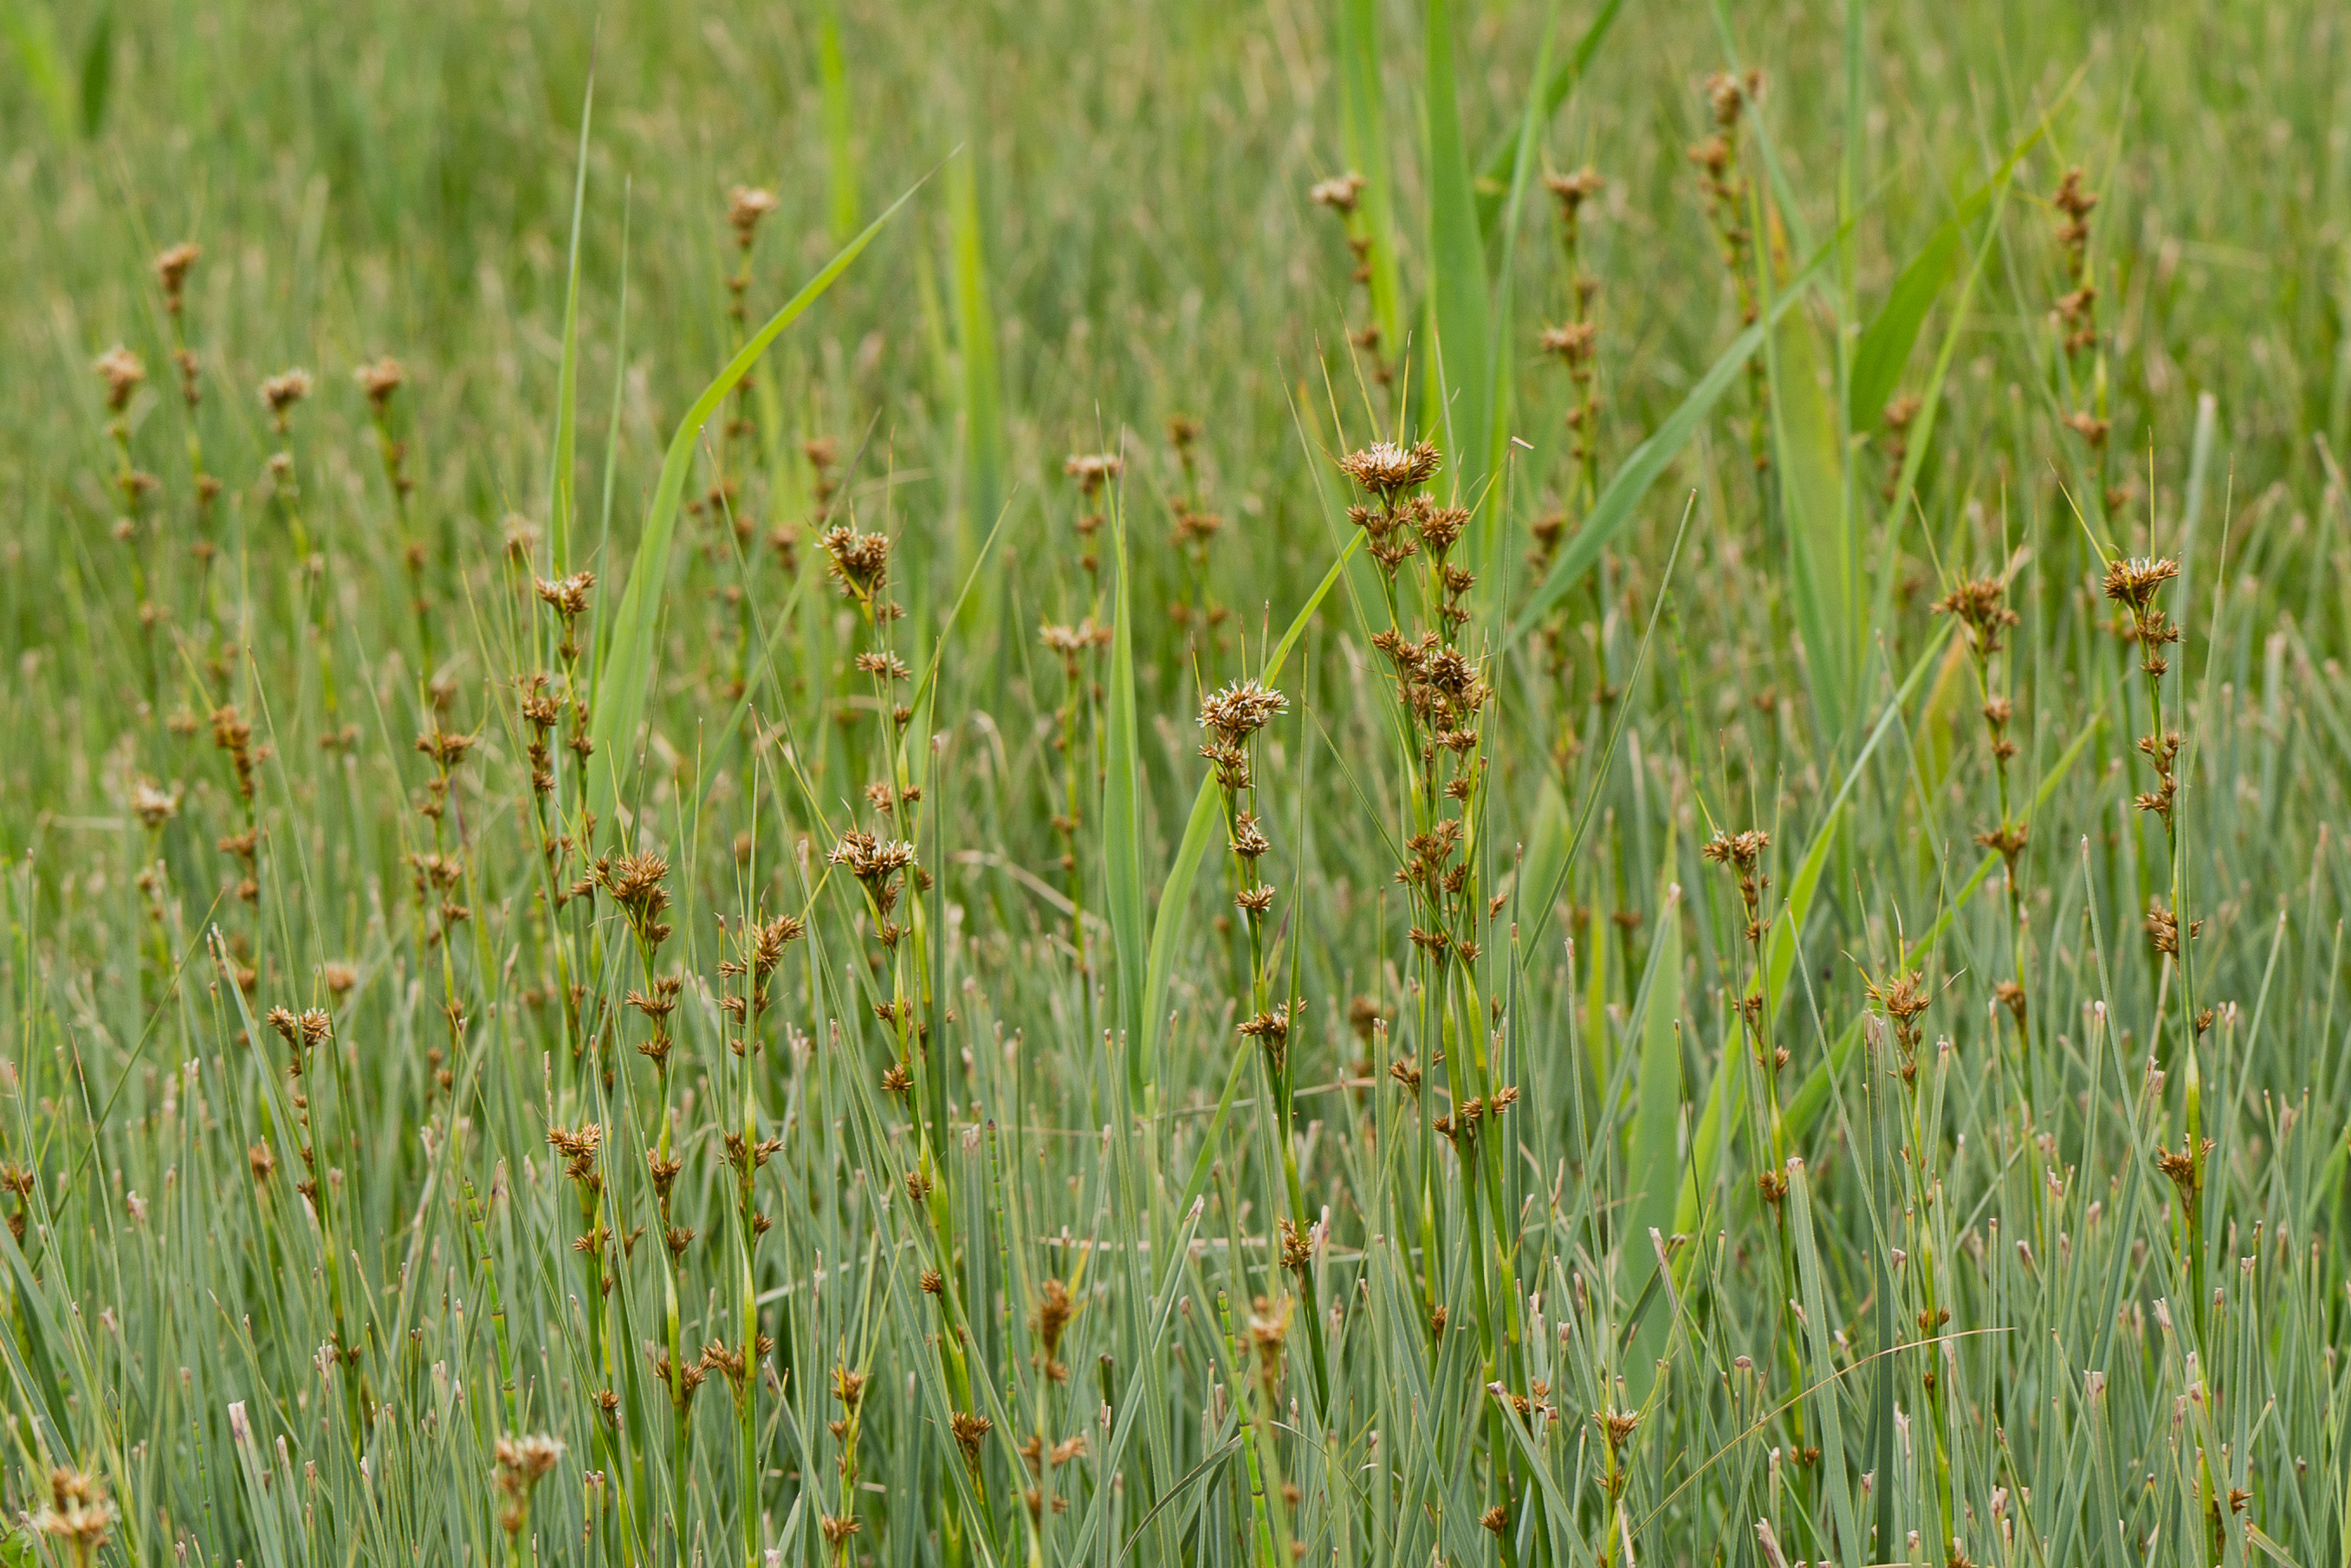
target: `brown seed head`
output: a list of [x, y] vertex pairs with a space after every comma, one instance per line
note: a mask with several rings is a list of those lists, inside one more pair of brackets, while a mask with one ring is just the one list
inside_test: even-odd
[[763, 188], [737, 185], [729, 192], [728, 222], [735, 231], [739, 246], [748, 248], [760, 220], [778, 209], [779, 201], [774, 193]]
[[1539, 346], [1542, 351], [1554, 356], [1570, 365], [1581, 364], [1591, 357], [1596, 342], [1597, 328], [1593, 322], [1583, 321], [1543, 329], [1539, 338]]
[[1358, 486], [1387, 502], [1427, 482], [1438, 471], [1442, 461], [1433, 442], [1423, 441], [1407, 449], [1387, 442], [1378, 442], [1340, 458], [1339, 465]]
[[107, 382], [110, 411], [119, 413], [122, 411], [145, 378], [144, 363], [136, 353], [119, 344], [99, 356], [93, 363], [94, 370]]
[[950, 1423], [954, 1438], [968, 1464], [977, 1465], [982, 1440], [993, 1428], [992, 1420], [986, 1416], [959, 1411], [952, 1414]]
[[1728, 73], [1717, 73], [1708, 77], [1704, 84], [1704, 91], [1716, 125], [1726, 131], [1737, 123], [1746, 104], [1761, 87], [1760, 77], [1752, 77], [1743, 85], [1736, 76]]
[[2058, 190], [2053, 197], [2053, 204], [2077, 224], [2098, 204], [2098, 196], [2084, 188], [2084, 171], [2078, 167], [2071, 167], [2063, 175]]
[[78, 1559], [84, 1561], [107, 1541], [116, 1511], [99, 1478], [61, 1466], [50, 1472], [50, 1502], [32, 1516], [32, 1527], [38, 1534], [69, 1546]]
[[395, 358], [386, 355], [374, 361], [362, 363], [354, 371], [354, 378], [364, 392], [376, 414], [381, 415], [385, 412], [390, 400], [404, 382], [404, 369]]
[[1238, 746], [1286, 708], [1286, 697], [1279, 691], [1249, 679], [1234, 682], [1203, 700], [1199, 719], [1200, 726], [1228, 746]]
[[2144, 613], [2163, 584], [2179, 575], [2177, 562], [2168, 558], [2146, 559], [2117, 558], [2110, 562], [2101, 585], [2105, 597], [2130, 609], [2136, 616]]
[[1326, 207], [1343, 217], [1353, 214], [1367, 183], [1365, 177], [1358, 172], [1349, 172], [1317, 182], [1310, 189], [1310, 200], [1315, 204]]
[[2019, 624], [2019, 614], [2003, 603], [2005, 583], [1994, 575], [1962, 581], [1932, 605], [1937, 613], [1949, 614], [1965, 625], [1980, 652], [1986, 653], [2000, 651], [2001, 630]]
[[1729, 834], [1718, 831], [1714, 837], [1703, 845], [1701, 852], [1704, 859], [1745, 872], [1752, 870], [1771, 842], [1771, 836], [1767, 831], [1750, 830], [1735, 834]]
[[541, 600], [567, 620], [573, 619], [585, 612], [590, 602], [590, 594], [596, 581], [595, 573], [584, 570], [556, 580], [534, 580], [537, 593]]
[[1091, 498], [1109, 481], [1115, 479], [1123, 473], [1123, 460], [1118, 454], [1073, 454], [1064, 460], [1063, 474], [1078, 482], [1082, 495]]
[[307, 370], [295, 367], [266, 379], [260, 389], [261, 398], [274, 417], [282, 424], [291, 408], [309, 395], [313, 387], [312, 378]]
[[886, 534], [862, 533], [846, 524], [827, 530], [818, 541], [828, 556], [830, 570], [849, 598], [869, 600], [885, 584], [891, 543]]
[[1076, 1309], [1065, 1284], [1058, 1279], [1047, 1279], [1041, 1287], [1040, 1301], [1032, 1323], [1046, 1356], [1050, 1358], [1055, 1354], [1063, 1333]]
[[1640, 1421], [1640, 1414], [1636, 1411], [1621, 1411], [1612, 1407], [1604, 1412], [1594, 1414], [1592, 1418], [1594, 1425], [1602, 1430], [1611, 1449], [1621, 1450], [1633, 1436]]
[[1552, 174], [1545, 176], [1544, 183], [1557, 200], [1564, 216], [1573, 218], [1583, 204], [1605, 188], [1606, 179], [1589, 166], [1567, 174]]
[[187, 276], [202, 255], [201, 246], [192, 242], [182, 242], [166, 248], [155, 257], [152, 266], [172, 309], [176, 315]]
[[147, 779], [141, 779], [133, 782], [130, 798], [131, 810], [144, 826], [152, 830], [160, 828], [177, 814], [182, 795], [176, 787], [167, 791]]

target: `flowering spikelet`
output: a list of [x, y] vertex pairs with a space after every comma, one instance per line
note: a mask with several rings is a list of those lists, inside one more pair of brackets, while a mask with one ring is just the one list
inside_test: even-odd
[[1309, 189], [1310, 200], [1343, 216], [1353, 214], [1367, 183], [1365, 177], [1359, 172], [1350, 172], [1344, 174], [1319, 181]]
[[404, 382], [405, 371], [399, 361], [388, 355], [373, 361], [364, 362], [354, 370], [354, 380], [367, 397], [374, 413], [380, 416], [385, 412], [390, 400]]
[[143, 362], [136, 353], [119, 344], [98, 356], [92, 367], [107, 384], [110, 412], [120, 413], [147, 375]]
[[1118, 454], [1074, 454], [1066, 458], [1063, 466], [1064, 475], [1076, 480], [1082, 495], [1091, 498], [1108, 482], [1116, 478], [1123, 472], [1123, 459]]
[[1339, 459], [1339, 465], [1360, 488], [1388, 501], [1427, 482], [1439, 469], [1441, 459], [1433, 442], [1423, 441], [1407, 449], [1387, 442], [1375, 443]]
[[891, 542], [886, 535], [860, 532], [846, 524], [828, 529], [818, 541], [826, 553], [831, 575], [841, 584], [846, 597], [868, 601], [885, 585]]
[[1199, 716], [1200, 726], [1210, 734], [1198, 754], [1212, 763], [1219, 786], [1230, 793], [1250, 789], [1253, 783], [1247, 739], [1287, 706], [1284, 695], [1252, 679], [1233, 682], [1203, 700]]
[[590, 874], [624, 914], [642, 943], [656, 947], [670, 936], [673, 927], [662, 918], [670, 905], [670, 897], [664, 884], [670, 867], [665, 858], [654, 852], [599, 859]]
[[192, 242], [181, 242], [165, 249], [155, 257], [152, 267], [165, 295], [168, 308], [175, 316], [181, 313], [186, 277], [202, 255], [202, 247]]
[[2001, 630], [2019, 624], [2020, 615], [2003, 603], [2005, 585], [1999, 577], [1989, 576], [1962, 581], [1932, 605], [1936, 613], [1949, 614], [1967, 628], [1979, 652], [1987, 654], [2000, 651]]
[[2117, 558], [2110, 563], [2101, 584], [2106, 597], [2136, 612], [2144, 612], [2151, 603], [2155, 593], [2163, 584], [2179, 575], [2177, 562], [2168, 558], [2151, 559]]
[[1563, 215], [1573, 218], [1585, 202], [1599, 194], [1606, 186], [1606, 178], [1588, 167], [1567, 174], [1552, 174], [1545, 176], [1544, 183], [1560, 204]]
[[159, 788], [151, 780], [141, 779], [133, 782], [130, 798], [131, 810], [149, 829], [158, 829], [177, 814], [182, 795], [176, 786], [168, 791]]
[[1265, 686], [1254, 680], [1241, 680], [1230, 684], [1203, 700], [1199, 720], [1201, 726], [1225, 741], [1237, 744], [1258, 730], [1286, 707], [1286, 698], [1280, 691]]
[[309, 395], [313, 387], [312, 378], [307, 370], [295, 367], [266, 379], [260, 389], [261, 398], [272, 415], [275, 430], [281, 434], [285, 434], [291, 409]]
[[116, 1511], [99, 1478], [62, 1466], [50, 1472], [50, 1501], [31, 1517], [35, 1531], [72, 1550], [78, 1561], [86, 1562], [108, 1539]]
[[737, 185], [730, 190], [728, 204], [728, 221], [736, 235], [738, 246], [747, 249], [751, 244], [759, 223], [780, 206], [778, 199], [773, 193], [763, 188]]
[[550, 1471], [565, 1448], [560, 1440], [546, 1434], [499, 1437], [495, 1446], [496, 1483], [504, 1499], [499, 1517], [501, 1525], [510, 1536], [518, 1534], [528, 1519], [531, 1497], [538, 1484]]

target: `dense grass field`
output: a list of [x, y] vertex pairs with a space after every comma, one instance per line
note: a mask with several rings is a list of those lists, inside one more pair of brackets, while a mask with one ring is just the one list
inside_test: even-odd
[[2351, 16], [2332, 4], [1507, 5], [1475, 0], [874, 5], [5, 0], [0, 55], [0, 1562], [64, 1563], [1419, 1564], [2332, 1564], [2351, 1554], [2343, 811], [2350, 781]]

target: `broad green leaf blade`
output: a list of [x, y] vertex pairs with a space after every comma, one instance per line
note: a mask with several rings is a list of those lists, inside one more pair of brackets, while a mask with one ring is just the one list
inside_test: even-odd
[[36, 100], [39, 103], [53, 136], [62, 143], [74, 131], [76, 108], [72, 92], [68, 88], [53, 23], [47, 7], [12, 2], [0, 7], [0, 27], [5, 27], [20, 68]]
[[967, 537], [976, 537], [983, 519], [993, 520], [1002, 507], [1006, 484], [1005, 436], [1002, 418], [995, 320], [989, 297], [975, 154], [967, 150], [949, 168], [948, 200], [952, 255], [953, 309], [961, 363], [960, 392], [966, 448], [964, 516]]
[[582, 101], [568, 256], [566, 301], [561, 334], [554, 443], [550, 456], [549, 514], [550, 559], [553, 575], [560, 579], [571, 571], [570, 535], [574, 519], [577, 410], [578, 329], [581, 269], [580, 250], [594, 90], [594, 73], [591, 66]]
[[[1668, 881], [1659, 903], [1656, 930], [1645, 978], [1635, 1117], [1625, 1166], [1630, 1221], [1623, 1235], [1627, 1257], [1634, 1260], [1629, 1282], [1630, 1299], [1641, 1299], [1657, 1270], [1648, 1232], [1671, 1234], [1684, 1172], [1677, 1143], [1685, 1099], [1680, 1038], [1682, 1003], [1681, 889]], [[1671, 1312], [1663, 1302], [1653, 1301], [1641, 1322], [1627, 1370], [1637, 1397], [1646, 1398], [1671, 1326]], [[1670, 833], [1660, 863], [1667, 879], [1674, 862]]]
[[[1516, 361], [1510, 349], [1514, 338], [1514, 270], [1510, 262], [1516, 252], [1525, 191], [1532, 172], [1540, 124], [1538, 94], [1531, 92], [1522, 109], [1520, 135], [1512, 165], [1502, 237], [1495, 251], [1491, 326], [1492, 344], [1489, 357], [1489, 415], [1486, 473], [1502, 476], [1508, 456]], [[1502, 536], [1504, 507], [1499, 496], [1484, 506], [1479, 528], [1481, 562], [1493, 560], [1495, 545]], [[1538, 52], [1536, 78], [1547, 78], [1554, 24], [1546, 26]], [[1504, 586], [1501, 574], [1486, 572], [1492, 585], [1481, 598], [1498, 599]]]
[[1373, 0], [1340, 0], [1335, 11], [1345, 109], [1345, 144], [1351, 167], [1365, 177], [1360, 214], [1369, 245], [1366, 257], [1370, 302], [1384, 355], [1398, 352], [1402, 344], [1402, 308], [1395, 236], [1394, 193], [1389, 167], [1385, 105], [1379, 64], [1376, 10]]
[[1145, 953], [1140, 811], [1141, 771], [1132, 632], [1131, 569], [1123, 507], [1114, 492], [1109, 499], [1115, 565], [1110, 668], [1106, 709], [1102, 814], [1107, 903], [1115, 956], [1117, 987], [1115, 1012], [1128, 1064], [1130, 1090], [1140, 1103], [1145, 1054], [1142, 1018], [1148, 964]]
[[99, 7], [85, 47], [79, 75], [79, 115], [81, 133], [86, 140], [95, 140], [103, 128], [111, 92], [114, 59], [112, 5], [105, 4]]
[[1760, 321], [1743, 330], [1668, 417], [1625, 458], [1505, 634], [1504, 646], [1516, 643], [1599, 560], [1601, 553], [1631, 521], [1640, 500], [1694, 434], [1801, 291], [1801, 286], [1827, 260], [1831, 250], [1816, 252]]
[[818, 55], [824, 131], [827, 142], [831, 231], [836, 244], [845, 242], [857, 229], [859, 201], [849, 92], [841, 39], [837, 0], [821, 0], [819, 11]]
[[1489, 454], [1492, 415], [1489, 303], [1485, 256], [1478, 225], [1471, 172], [1460, 121], [1454, 60], [1454, 26], [1449, 0], [1427, 0], [1425, 15], [1425, 155], [1430, 184], [1429, 243], [1430, 307], [1437, 339], [1432, 364], [1443, 399], [1428, 423], [1446, 433], [1445, 445], [1455, 456], [1455, 475], [1460, 495], [1475, 496], [1490, 469]]
[[1945, 221], [1904, 267], [1878, 314], [1864, 331], [1855, 349], [1849, 385], [1848, 421], [1855, 432], [1869, 430], [1892, 397], [1932, 304], [1956, 274], [1963, 253], [1961, 230], [1983, 211], [1990, 187], [1970, 193], [1953, 217]]
[[[1567, 58], [1538, 75], [1541, 122], [1546, 124], [1573, 92], [1623, 6], [1625, 0], [1604, 0]], [[1516, 135], [1506, 134], [1494, 141], [1479, 168], [1477, 191], [1481, 232], [1490, 234], [1500, 214], [1501, 203], [1516, 154]]]
[[[2011, 149], [1993, 175], [1960, 200], [1952, 215], [1938, 227], [1918, 252], [1905, 265], [1879, 313], [1865, 330], [1855, 349], [1848, 383], [1848, 424], [1855, 432], [1870, 429], [1893, 394], [1934, 300], [1956, 275], [1964, 252], [1964, 232], [2004, 190], [2019, 162], [2047, 131], [2046, 114], [2035, 129]], [[2053, 114], [2081, 78], [2078, 72], [2048, 111]]]
[[693, 403], [673, 434], [597, 680], [590, 762], [590, 808], [601, 821], [611, 822], [629, 763], [624, 749], [632, 746], [651, 683], [656, 632], [676, 517], [700, 430], [779, 334], [822, 296], [921, 186], [919, 183], [899, 197], [768, 319]]
[[1856, 697], [1865, 634], [1856, 520], [1848, 512], [1835, 409], [1829, 386], [1829, 354], [1810, 312], [1798, 308], [1773, 336], [1770, 356], [1774, 455], [1790, 559], [1791, 593], [1805, 650], [1805, 668], [1820, 732], [1833, 743], [1843, 738]]

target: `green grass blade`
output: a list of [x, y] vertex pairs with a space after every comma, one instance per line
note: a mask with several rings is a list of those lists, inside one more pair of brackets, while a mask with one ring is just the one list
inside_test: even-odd
[[1102, 815], [1107, 904], [1116, 962], [1116, 1018], [1128, 1063], [1130, 1090], [1140, 1103], [1146, 1055], [1142, 1016], [1149, 966], [1145, 946], [1140, 812], [1142, 763], [1140, 755], [1132, 629], [1132, 570], [1123, 505], [1114, 492], [1109, 499], [1115, 568], [1110, 668], [1106, 707]]
[[1855, 349], [1849, 385], [1848, 423], [1855, 431], [1869, 429], [1891, 398], [1932, 305], [1957, 273], [1963, 252], [1963, 230], [1982, 213], [1990, 193], [1989, 187], [1970, 193], [1955, 214], [1937, 228], [1923, 247], [1905, 265], [1876, 317], [1865, 329]]
[[[1492, 350], [1489, 357], [1490, 424], [1487, 455], [1487, 473], [1502, 474], [1509, 452], [1515, 361], [1510, 348], [1513, 341], [1514, 258], [1524, 205], [1523, 197], [1534, 166], [1540, 126], [1539, 96], [1531, 91], [1522, 110], [1500, 242], [1497, 247], [1492, 316]], [[1488, 543], [1479, 559], [1493, 559], [1493, 542], [1502, 537], [1503, 507], [1491, 503], [1485, 507], [1480, 529]], [[1547, 26], [1537, 52], [1536, 79], [1547, 79], [1554, 26]], [[1493, 593], [1499, 593], [1503, 582], [1499, 574], [1494, 576]]]
[[85, 140], [96, 140], [104, 126], [112, 88], [115, 53], [113, 45], [114, 16], [111, 4], [102, 4], [98, 9], [85, 47], [79, 74], [79, 128]]
[[779, 334], [820, 298], [920, 188], [919, 183], [899, 197], [768, 319], [693, 403], [673, 434], [597, 680], [590, 766], [590, 808], [601, 821], [610, 822], [629, 766], [623, 750], [632, 745], [651, 683], [656, 634], [676, 517], [700, 430]]
[[1796, 298], [1801, 287], [1834, 253], [1826, 247], [1813, 256], [1761, 319], [1740, 333], [1673, 412], [1627, 457], [1610, 480], [1575, 535], [1566, 543], [1503, 638], [1506, 648], [1526, 635], [1598, 560], [1602, 552], [1632, 520], [1640, 500], [1695, 434]]
[[[1817, 1468], [1821, 1490], [1826, 1494], [1838, 1558], [1865, 1559], [1868, 1548], [1853, 1501], [1844, 1418], [1845, 1386], [1832, 1347], [1833, 1322], [1815, 1231], [1809, 1169], [1802, 1160], [1791, 1160], [1788, 1174], [1790, 1187], [1787, 1200], [1793, 1215], [1800, 1291], [1803, 1300], [1803, 1327], [1812, 1393], [1813, 1428], [1822, 1453]], [[1828, 1542], [1822, 1541], [1822, 1555], [1828, 1553]]]
[[[1862, 1037], [1862, 1019], [1857, 1016], [1837, 1041], [1827, 1060], [1815, 1062], [1793, 1098], [1788, 1103], [1787, 1121], [1792, 1135], [1801, 1135], [1822, 1113], [1829, 1102], [1835, 1076], [1844, 1071]], [[1961, 910], [2002, 863], [1997, 852], [1987, 852], [1929, 927], [1904, 949], [1903, 961], [1907, 966], [1934, 948]], [[2046, 802], [2059, 782], [2081, 755], [2099, 727], [2094, 715], [2046, 775], [2034, 800], [2036, 809]]]
[[1437, 340], [1430, 364], [1443, 400], [1426, 423], [1447, 433], [1444, 444], [1454, 457], [1458, 493], [1474, 497], [1491, 468], [1489, 444], [1493, 413], [1489, 300], [1486, 260], [1477, 218], [1472, 175], [1461, 127], [1454, 59], [1454, 25], [1449, 0], [1426, 0], [1425, 14], [1424, 152], [1430, 187], [1429, 238], [1430, 308]]
[[1006, 483], [1006, 462], [995, 319], [989, 297], [975, 154], [969, 149], [949, 164], [948, 198], [953, 282], [953, 310], [961, 364], [960, 387], [965, 444], [965, 523], [975, 537], [983, 518], [993, 519], [1002, 507]]
[[1370, 271], [1368, 288], [1374, 321], [1378, 328], [1384, 353], [1398, 352], [1402, 343], [1402, 296], [1397, 269], [1393, 181], [1389, 166], [1385, 104], [1379, 63], [1376, 9], [1373, 0], [1340, 0], [1334, 11], [1344, 98], [1345, 146], [1351, 166], [1365, 177], [1362, 213], [1369, 245], [1365, 260]]
[[19, 68], [55, 138], [63, 142], [74, 133], [76, 109], [71, 90], [68, 87], [53, 24], [47, 8], [23, 0], [11, 0], [0, 8], [0, 27], [5, 27]]
[[843, 243], [857, 231], [860, 206], [846, 68], [841, 41], [837, 0], [821, 0], [818, 16], [818, 53], [823, 122], [827, 148], [831, 231], [836, 244]]
[[1843, 737], [1855, 705], [1864, 642], [1863, 604], [1841, 450], [1843, 444], [1828, 384], [1829, 353], [1808, 310], [1800, 308], [1791, 313], [1771, 343], [1771, 424], [1790, 562], [1789, 589], [1805, 650], [1805, 668], [1819, 731], [1833, 743]]
[[580, 117], [567, 266], [567, 280], [557, 392], [555, 435], [550, 457], [549, 528], [552, 574], [559, 579], [571, 571], [570, 538], [575, 512], [578, 333], [581, 268], [580, 250], [594, 92], [592, 66], [584, 89]]
[[[1964, 232], [1982, 215], [1998, 193], [2003, 193], [2019, 162], [2047, 132], [2046, 116], [2011, 151], [1992, 176], [1959, 200], [1954, 211], [1903, 267], [1886, 298], [1855, 346], [1848, 386], [1848, 424], [1855, 432], [1871, 428], [1892, 396], [1933, 303], [1956, 275], [1965, 252]], [[2073, 89], [2070, 83], [2055, 102], [2061, 104]]]
[[[1682, 1004], [1681, 890], [1669, 880], [1674, 861], [1669, 839], [1659, 862], [1667, 883], [1658, 904], [1657, 934], [1652, 944], [1644, 989], [1635, 1116], [1625, 1165], [1630, 1218], [1625, 1235], [1627, 1255], [1635, 1260], [1628, 1290], [1638, 1300], [1657, 1272], [1648, 1232], [1671, 1233], [1683, 1179], [1678, 1138], [1685, 1097], [1680, 1036]], [[1646, 1399], [1671, 1325], [1671, 1315], [1658, 1302], [1642, 1319], [1627, 1370], [1636, 1398]]]
[[[1567, 58], [1554, 67], [1536, 71], [1541, 123], [1545, 124], [1571, 97], [1622, 9], [1625, 0], [1604, 0]], [[1516, 152], [1517, 136], [1507, 134], [1497, 138], [1478, 168], [1477, 189], [1481, 231], [1489, 235], [1499, 216]]]

